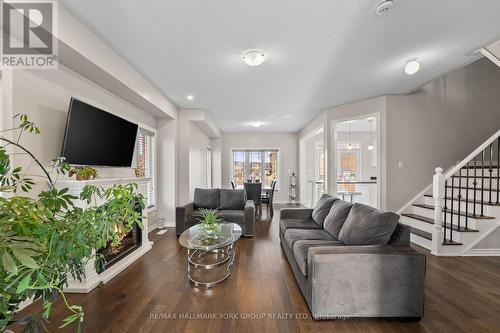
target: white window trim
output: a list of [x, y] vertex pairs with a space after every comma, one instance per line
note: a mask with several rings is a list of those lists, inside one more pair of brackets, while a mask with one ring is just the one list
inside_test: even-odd
[[[242, 151], [246, 152], [255, 151], [265, 152], [266, 151], [278, 151], [277, 166], [277, 178], [276, 176], [277, 183], [275, 188], [275, 192], [279, 192], [282, 180], [281, 177], [282, 174], [281, 169], [281, 148], [230, 148], [230, 168], [231, 172], [230, 176], [230, 180], [233, 180], [234, 172], [234, 152]], [[248, 155], [245, 155], [245, 170], [248, 164], [247, 162]], [[262, 166], [265, 162], [265, 158], [262, 154], [261, 160]], [[246, 175], [246, 169], [245, 172]]]

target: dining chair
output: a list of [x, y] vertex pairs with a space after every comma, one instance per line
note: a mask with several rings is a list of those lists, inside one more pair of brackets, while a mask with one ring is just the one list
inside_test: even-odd
[[273, 201], [276, 184], [276, 180], [273, 180], [271, 184], [271, 189], [265, 193], [264, 192], [261, 197], [262, 205], [268, 206], [267, 207], [268, 215], [272, 217], [274, 216]]
[[229, 181], [231, 182], [232, 189], [236, 189], [236, 185], [234, 181], [233, 180]]
[[247, 196], [247, 200], [253, 200], [254, 202], [256, 215], [260, 215], [262, 212], [262, 199], [261, 195], [262, 191], [262, 183], [250, 183], [246, 182], [245, 184], [244, 182], [244, 188]]

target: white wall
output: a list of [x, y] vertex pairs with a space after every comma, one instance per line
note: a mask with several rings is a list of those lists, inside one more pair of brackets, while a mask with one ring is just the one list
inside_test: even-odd
[[194, 124], [190, 124], [189, 161], [189, 197], [190, 199], [194, 198], [194, 192], [195, 188], [207, 188], [207, 147], [211, 147], [211, 142], [209, 137], [205, 134]]
[[[463, 159], [500, 128], [500, 68], [487, 59], [483, 58], [463, 68], [459, 69], [431, 82], [409, 95], [387, 97], [387, 139], [388, 208], [395, 210], [400, 208], [418, 193], [431, 183], [435, 168], [440, 166], [445, 170]], [[397, 167], [401, 160], [403, 168]]]
[[[410, 95], [383, 96], [327, 109], [301, 130], [299, 135], [302, 139], [319, 126], [331, 127], [334, 122], [375, 113], [380, 113], [380, 125], [381, 183], [381, 207], [391, 210], [397, 210], [432, 182], [432, 176], [436, 167], [448, 168], [465, 157], [500, 128], [500, 69], [488, 60], [483, 58], [465, 67], [452, 72], [427, 84]], [[334, 150], [328, 147], [329, 159], [328, 175], [335, 175], [335, 161]], [[332, 128], [329, 128], [327, 145], [333, 142]], [[333, 189], [334, 177], [329, 177], [329, 194]]]
[[[211, 147], [211, 140], [217, 139], [217, 136], [220, 135], [220, 131], [207, 110], [183, 109], [178, 112], [177, 160], [178, 198], [178, 204], [183, 205], [193, 200], [195, 187], [206, 188], [206, 171], [207, 173], [206, 151], [207, 147]], [[212, 168], [212, 174], [220, 173], [220, 169], [217, 169], [221, 162], [217, 162], [216, 158], [221, 157], [216, 155], [211, 157], [213, 161]]]
[[[34, 152], [47, 167], [51, 160], [59, 156], [61, 151], [70, 97], [76, 97], [116, 115], [137, 123], [147, 128], [154, 130], [159, 129], [156, 134], [157, 146], [157, 197], [158, 217], [163, 218], [172, 224], [175, 220], [175, 206], [176, 202], [175, 193], [175, 163], [176, 121], [170, 120], [167, 124], [160, 127], [156, 118], [103, 89], [67, 68], [60, 66], [58, 70], [50, 70], [34, 71], [22, 70], [4, 71], [3, 76], [7, 81], [3, 86], [7, 88], [6, 95], [6, 119], [17, 113], [26, 113], [41, 128], [41, 135], [26, 135], [21, 142]], [[100, 178], [119, 177], [133, 177], [134, 173], [131, 168], [99, 168]], [[26, 168], [30, 161], [21, 155], [16, 155], [13, 162]]]
[[232, 178], [232, 150], [240, 148], [248, 149], [252, 148], [263, 149], [279, 149], [279, 172], [280, 190], [275, 193], [275, 202], [288, 202], [288, 194], [289, 178], [292, 171], [298, 172], [298, 139], [296, 133], [223, 133], [221, 140], [221, 152], [222, 188], [230, 188], [230, 182]]
[[158, 126], [156, 142], [157, 142], [157, 173], [158, 177], [157, 184], [157, 193], [158, 197], [157, 202], [158, 213], [157, 216], [163, 221], [163, 225], [171, 227], [175, 226], [175, 209], [178, 202], [178, 185], [177, 166], [176, 162], [178, 158], [177, 155], [177, 131], [178, 119], [172, 120], [162, 120], [158, 122]]
[[[33, 135], [26, 135], [22, 140], [23, 144], [30, 148], [40, 159], [44, 165], [49, 165], [51, 160], [60, 156], [70, 98], [75, 97], [104, 110], [153, 130], [156, 126], [156, 118], [140, 110], [66, 68], [62, 66], [56, 70], [16, 70], [12, 71], [12, 105], [9, 111], [10, 115], [18, 113], [25, 113], [41, 128], [41, 134], [37, 136]], [[133, 170], [129, 168], [100, 168], [100, 177], [133, 175]], [[24, 156], [16, 156], [15, 161], [25, 165], [27, 160]]]
[[316, 181], [315, 176], [315, 169], [317, 166], [315, 165], [316, 151], [316, 145], [321, 143], [324, 147], [324, 133], [320, 132], [304, 140], [302, 144], [303, 148], [302, 148], [305, 154], [304, 161], [300, 167], [299, 165], [299, 173], [301, 176], [299, 180], [300, 182], [300, 202], [306, 206], [310, 206], [313, 200], [313, 187], [317, 186], [312, 182]]

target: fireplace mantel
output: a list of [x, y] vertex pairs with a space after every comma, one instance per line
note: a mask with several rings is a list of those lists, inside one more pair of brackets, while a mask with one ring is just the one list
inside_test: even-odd
[[[81, 282], [68, 277], [68, 286], [64, 291], [70, 293], [88, 293], [100, 284], [105, 284], [129, 266], [152, 248], [153, 243], [148, 239], [148, 222], [146, 218], [143, 221], [144, 228], [142, 234], [142, 245], [131, 253], [101, 273], [97, 273], [94, 267], [94, 261], [92, 260], [87, 263], [85, 269], [86, 277]], [[125, 184], [136, 183], [138, 187], [137, 191], [145, 196], [147, 191], [147, 184], [150, 178], [137, 178], [115, 178], [97, 179], [85, 181], [79, 181], [72, 179], [62, 179], [56, 181], [55, 186], [60, 189], [65, 188], [69, 189], [68, 194], [78, 196], [85, 185], [92, 185], [105, 188], [110, 187], [116, 184]], [[75, 205], [82, 208], [89, 207], [85, 201], [75, 200]]]

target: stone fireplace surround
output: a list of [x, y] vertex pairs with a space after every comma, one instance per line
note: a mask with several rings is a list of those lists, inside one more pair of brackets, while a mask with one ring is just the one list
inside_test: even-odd
[[[68, 277], [68, 286], [64, 291], [68, 293], [88, 293], [100, 284], [105, 284], [133, 263], [152, 248], [153, 242], [149, 241], [148, 236], [148, 222], [146, 218], [142, 220], [144, 227], [141, 233], [142, 241], [140, 246], [108, 267], [102, 273], [97, 273], [94, 267], [94, 260], [89, 261], [85, 268], [85, 277], [81, 282]], [[67, 179], [56, 181], [56, 188], [69, 188], [69, 194], [78, 196], [85, 185], [93, 185], [105, 188], [117, 184], [122, 184], [137, 183], [139, 193], [146, 195], [148, 178], [132, 178], [116, 178], [98, 179], [86, 181], [79, 181]], [[87, 208], [87, 202], [76, 200], [75, 205], [82, 208]], [[142, 213], [146, 216], [146, 211]]]

